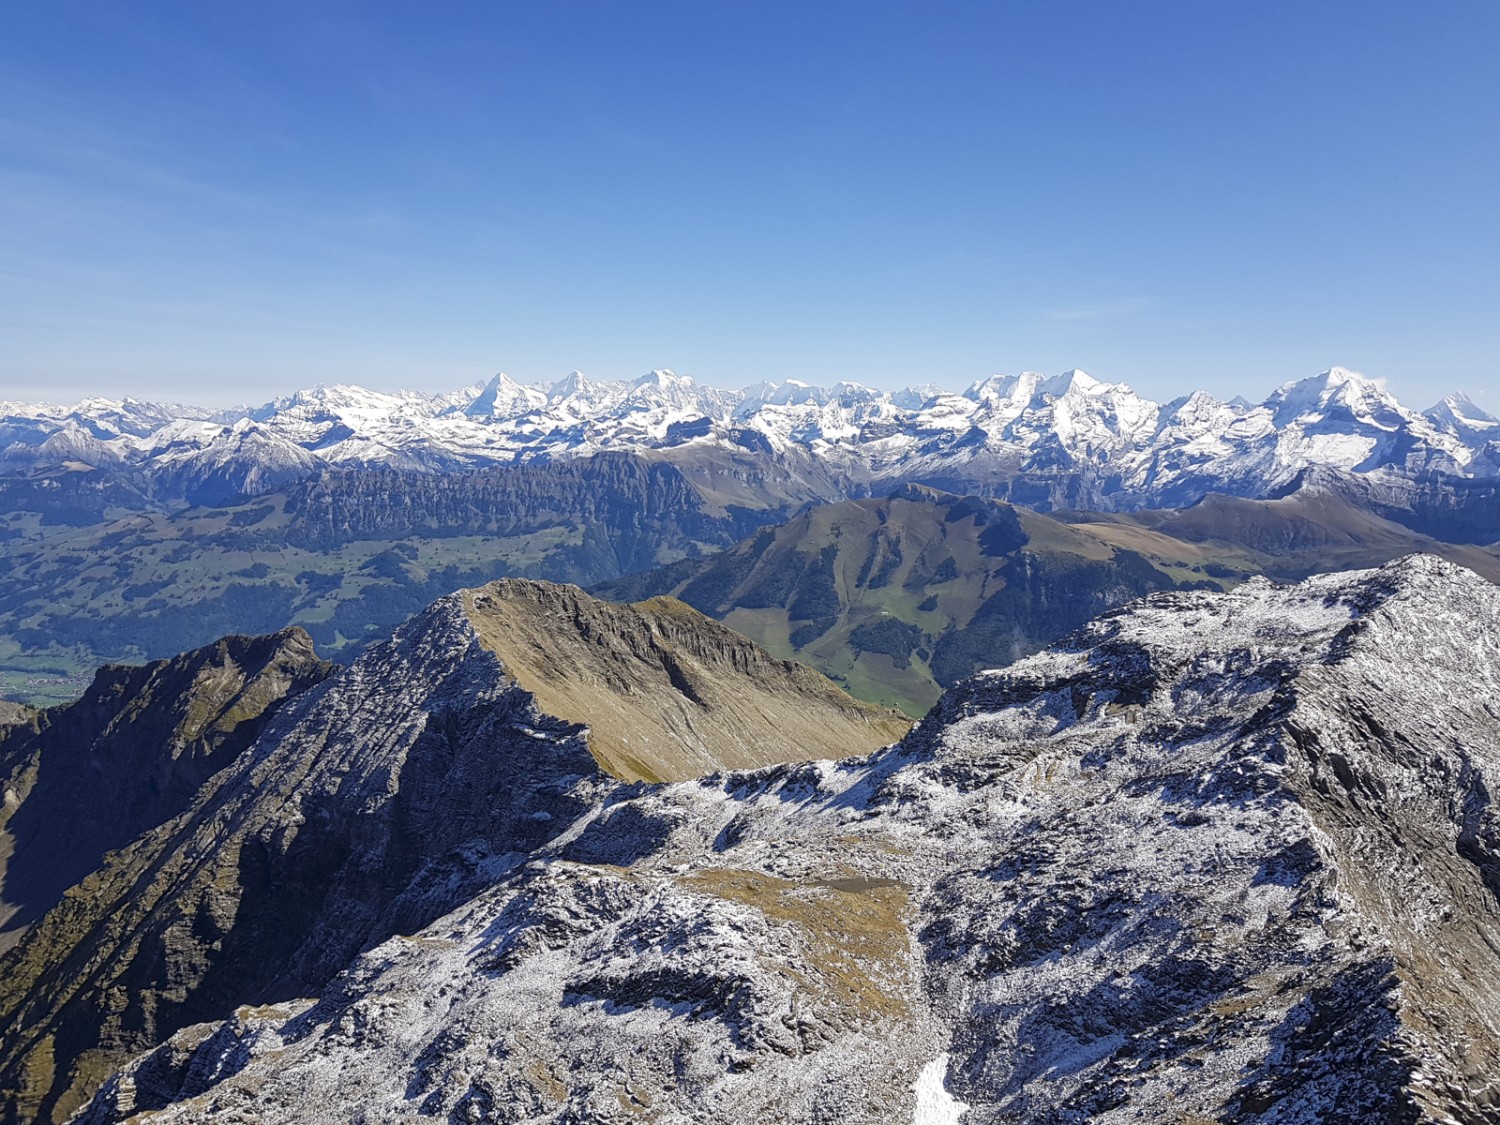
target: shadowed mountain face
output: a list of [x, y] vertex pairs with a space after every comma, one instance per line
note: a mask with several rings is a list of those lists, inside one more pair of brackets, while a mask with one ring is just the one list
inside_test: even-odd
[[237, 1004], [282, 1001], [319, 990], [360, 950], [393, 934], [414, 932], [490, 884], [568, 824], [615, 784], [595, 762], [628, 777], [694, 776], [728, 763], [750, 766], [882, 746], [905, 733], [902, 717], [851, 700], [812, 671], [777, 661], [688, 607], [665, 600], [630, 609], [595, 602], [575, 589], [511, 581], [441, 599], [351, 666], [331, 675], [300, 631], [246, 641], [239, 638], [144, 669], [105, 669], [86, 698], [0, 733], [11, 775], [5, 805], [13, 845], [5, 895], [30, 925], [0, 957], [0, 1121], [62, 1121], [125, 1059], [187, 1025], [228, 1016]]
[[1355, 506], [1332, 492], [1312, 487], [1275, 502], [1211, 496], [1188, 509], [1113, 514], [1073, 512], [1044, 515], [998, 501], [959, 497], [910, 485], [887, 499], [843, 502], [803, 511], [783, 526], [763, 529], [723, 554], [683, 562], [594, 588], [603, 597], [633, 598], [666, 593], [690, 603], [776, 652], [806, 661], [843, 683], [852, 694], [922, 713], [948, 685], [980, 669], [1007, 664], [1064, 635], [1099, 613], [1156, 590], [1226, 587], [1257, 573], [1292, 580], [1317, 572], [1376, 565], [1420, 549], [1442, 554], [1500, 582], [1500, 558], [1484, 548], [1442, 544]]
[[1220, 562], [1245, 571], [1282, 579], [1341, 569], [1354, 569], [1417, 551], [1437, 553], [1500, 582], [1500, 557], [1493, 548], [1477, 545], [1500, 539], [1500, 535], [1476, 541], [1457, 534], [1449, 542], [1413, 528], [1410, 524], [1422, 520], [1396, 518], [1401, 514], [1349, 497], [1339, 488], [1312, 483], [1282, 498], [1258, 501], [1212, 494], [1188, 508], [1141, 511], [1117, 515], [1079, 512], [1059, 513], [1059, 518], [1099, 530], [1102, 526], [1139, 527], [1193, 544], [1205, 552], [1222, 556]]
[[315, 656], [307, 634], [295, 629], [264, 637], [229, 637], [203, 649], [143, 667], [103, 667], [84, 696], [71, 706], [41, 712], [0, 731], [0, 776], [6, 791], [0, 818], [0, 949], [10, 947], [25, 928], [58, 902], [63, 892], [98, 867], [104, 855], [187, 808], [200, 786], [248, 747], [286, 701], [324, 679], [333, 667]]
[[[1479, 545], [1500, 543], [1500, 482], [1492, 475], [1475, 480], [1443, 474], [1423, 474], [1415, 477], [1395, 472], [1356, 474], [1324, 468], [1310, 468], [1302, 473], [1282, 491], [1290, 495], [1308, 490], [1331, 493], [1356, 508], [1439, 541]], [[1500, 442], [1495, 442], [1491, 456], [1500, 457]]]
[[678, 785], [613, 787], [425, 930], [371, 947], [320, 994], [183, 1031], [109, 1080], [79, 1121], [111, 1125], [151, 1109], [162, 1125], [413, 1120], [623, 1123], [650, 1119], [808, 1123], [1167, 1121], [1255, 1123], [1490, 1122], [1500, 1110], [1500, 898], [1500, 822], [1491, 800], [1500, 779], [1500, 590], [1458, 567], [1420, 555], [1371, 571], [1317, 577], [1290, 588], [1255, 579], [1228, 593], [1168, 591], [1101, 618], [1056, 647], [955, 687], [901, 744], [859, 759], [785, 766]]

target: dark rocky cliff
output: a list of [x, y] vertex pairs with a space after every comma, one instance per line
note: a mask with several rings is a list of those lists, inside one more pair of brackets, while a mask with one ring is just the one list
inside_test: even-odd
[[10, 947], [22, 931], [56, 903], [64, 890], [98, 867], [103, 856], [184, 810], [202, 785], [249, 746], [286, 701], [325, 678], [333, 666], [317, 658], [307, 635], [298, 628], [267, 637], [231, 637], [172, 659], [138, 667], [110, 666], [100, 669], [86, 693], [73, 705], [20, 716], [10, 728], [0, 727], [0, 777], [6, 792], [0, 819], [0, 949]]
[[[210, 696], [193, 688], [229, 674], [208, 658], [102, 674], [91, 697], [46, 718], [52, 729], [117, 730], [122, 719], [101, 720], [97, 695], [127, 700], [121, 711], [137, 729], [178, 733], [103, 784], [118, 791], [123, 820], [111, 826], [107, 852], [48, 873], [55, 903], [31, 896], [36, 920], [0, 963], [0, 1121], [62, 1121], [118, 1064], [187, 1025], [228, 1016], [240, 1003], [272, 1004], [321, 990], [359, 951], [394, 934], [415, 932], [491, 884], [581, 815], [617, 783], [595, 765], [588, 723], [610, 742], [599, 759], [618, 765], [622, 740], [633, 738], [634, 776], [684, 776], [718, 768], [718, 755], [738, 766], [784, 760], [802, 751], [797, 733], [818, 725], [826, 754], [848, 743], [867, 749], [898, 738], [906, 722], [848, 698], [814, 672], [778, 662], [684, 606], [663, 603], [631, 610], [596, 602], [574, 589], [513, 582], [442, 599], [346, 669], [291, 698], [252, 741], [206, 742], [191, 735], [239, 712], [226, 690]], [[16, 871], [31, 870], [41, 843], [68, 832], [66, 806], [79, 792], [65, 787], [45, 799], [58, 827], [30, 823], [18, 843]], [[168, 797], [155, 779], [213, 757]], [[565, 660], [542, 670], [547, 641]], [[38, 781], [16, 815], [44, 791]], [[307, 649], [304, 635], [282, 637]]]
[[707, 546], [725, 547], [760, 525], [777, 519], [780, 509], [770, 506], [713, 508], [676, 467], [623, 454], [602, 454], [572, 461], [506, 466], [453, 475], [395, 471], [346, 471], [326, 473], [291, 490], [286, 505], [294, 520], [286, 535], [295, 545], [323, 550], [350, 540], [452, 535], [515, 536], [558, 525], [582, 527], [586, 536], [567, 559], [553, 560], [552, 572], [584, 583], [656, 566], [665, 554], [693, 554]]

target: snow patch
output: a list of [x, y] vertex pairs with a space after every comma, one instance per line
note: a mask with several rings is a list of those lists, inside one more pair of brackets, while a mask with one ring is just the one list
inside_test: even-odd
[[945, 1052], [925, 1065], [915, 1082], [913, 1088], [916, 1095], [916, 1107], [912, 1125], [959, 1125], [963, 1113], [969, 1108], [968, 1104], [957, 1100], [947, 1091], [945, 1078], [950, 1055]]

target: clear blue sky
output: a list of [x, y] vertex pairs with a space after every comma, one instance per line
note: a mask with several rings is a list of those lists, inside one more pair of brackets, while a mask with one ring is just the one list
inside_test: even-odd
[[1378, 377], [1416, 407], [1458, 388], [1500, 412], [1500, 4], [1492, 0], [1317, 2], [792, 3], [722, 0], [407, 3], [54, 0], [0, 5], [0, 398], [69, 400], [90, 393], [226, 402], [263, 399], [318, 380], [447, 390], [503, 369], [524, 380], [552, 380], [572, 368], [614, 379], [664, 365], [726, 387], [766, 378], [961, 385], [995, 372], [1081, 368], [1163, 400], [1196, 387], [1259, 398], [1279, 382], [1341, 363]]

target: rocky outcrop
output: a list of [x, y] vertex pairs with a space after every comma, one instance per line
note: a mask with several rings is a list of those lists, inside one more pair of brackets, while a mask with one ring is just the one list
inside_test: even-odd
[[[131, 844], [192, 808], [201, 788], [237, 760], [286, 706], [326, 678], [333, 667], [316, 656], [308, 636], [298, 628], [267, 637], [231, 637], [175, 658], [138, 667], [102, 667], [83, 697], [74, 704], [33, 713], [24, 721], [0, 729], [0, 776], [5, 800], [0, 812], [0, 1014], [0, 1082], [7, 1120], [51, 1111], [92, 1024], [111, 1017], [67, 994], [50, 1005], [39, 992], [99, 972], [100, 931], [119, 932], [115, 900], [94, 897], [100, 868], [114, 873], [120, 894], [129, 894], [130, 878], [148, 878], [147, 859]], [[51, 1026], [47, 1034], [37, 1035], [39, 1013]]]
[[0, 727], [14, 725], [29, 722], [35, 713], [35, 709], [28, 705], [7, 700], [0, 700]]
[[183, 1026], [227, 1013], [238, 1001], [272, 1001], [320, 987], [371, 939], [418, 929], [512, 861], [582, 810], [593, 763], [579, 734], [537, 711], [482, 647], [455, 597], [433, 608], [359, 662], [286, 708], [250, 748], [208, 782], [188, 809], [111, 854], [44, 916], [9, 955], [0, 978], [0, 1023], [10, 1028], [0, 1062], [13, 1120], [62, 1120], [120, 1060]]
[[[718, 755], [737, 766], [784, 761], [802, 745], [874, 747], [900, 736], [907, 724], [898, 717], [848, 699], [815, 673], [776, 661], [684, 606], [666, 601], [628, 609], [596, 603], [575, 589], [511, 581], [441, 599], [349, 668], [290, 698], [253, 741], [212, 741], [248, 699], [248, 654], [226, 641], [221, 663], [200, 654], [144, 669], [106, 669], [86, 699], [47, 716], [51, 730], [95, 729], [101, 699], [120, 701], [105, 738], [62, 740], [74, 780], [56, 786], [43, 805], [57, 821], [20, 837], [15, 866], [76, 825], [65, 810], [108, 806], [99, 787], [119, 793], [107, 851], [49, 874], [55, 903], [33, 894], [35, 921], [0, 963], [0, 1121], [64, 1120], [121, 1062], [192, 1024], [229, 1015], [240, 1003], [278, 1004], [322, 989], [360, 951], [395, 934], [412, 934], [497, 881], [616, 787], [594, 759], [629, 777], [683, 776], [718, 769]], [[130, 725], [162, 734], [161, 746], [135, 753], [132, 770], [98, 773]], [[198, 762], [201, 776], [169, 799], [156, 777], [173, 777]], [[45, 765], [16, 817], [42, 799]], [[304, 635], [292, 632], [261, 645], [296, 644], [311, 652]], [[545, 666], [547, 640], [565, 660]]]
[[0, 727], [0, 776], [6, 789], [0, 829], [0, 948], [12, 946], [20, 933], [57, 902], [64, 891], [98, 867], [104, 855], [185, 810], [201, 785], [245, 750], [287, 700], [326, 678], [333, 666], [317, 658], [307, 635], [298, 628], [267, 637], [230, 637], [169, 660], [138, 667], [106, 666], [75, 704], [25, 716], [8, 728]]
[[625, 454], [602, 454], [569, 462], [509, 465], [452, 475], [407, 471], [342, 471], [326, 473], [289, 491], [286, 504], [293, 518], [285, 537], [298, 546], [324, 551], [351, 540], [487, 535], [508, 538], [552, 528], [582, 528], [585, 535], [548, 563], [549, 574], [587, 583], [643, 569], [671, 558], [729, 544], [787, 510], [752, 494], [742, 506], [715, 507], [673, 466]]
[[957, 686], [902, 744], [863, 759], [785, 766], [696, 783], [616, 789], [445, 917], [370, 949], [320, 995], [185, 1031], [109, 1080], [80, 1121], [108, 1123], [151, 1108], [158, 1122], [533, 1121], [1132, 1122], [1143, 1119], [1250, 1122], [1491, 1121], [1500, 1105], [1499, 821], [1490, 797], [1500, 776], [1500, 591], [1450, 564], [1419, 556], [1372, 572], [1315, 578], [1290, 588], [1255, 580], [1228, 594], [1162, 593], [1100, 620], [1050, 650]]

